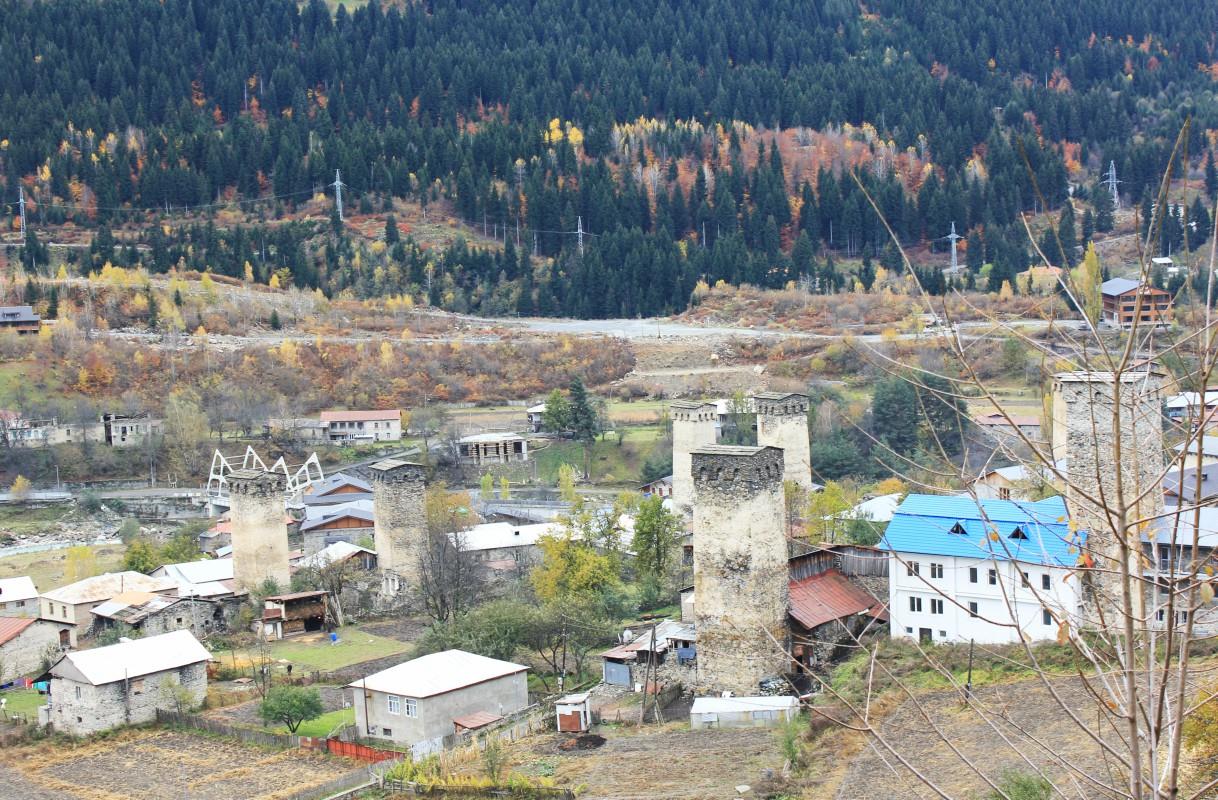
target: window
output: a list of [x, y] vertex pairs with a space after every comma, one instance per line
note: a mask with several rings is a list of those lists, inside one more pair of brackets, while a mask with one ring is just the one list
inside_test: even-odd
[[1163, 622], [1165, 618], [1165, 609], [1158, 609], [1156, 613], [1156, 620], [1159, 622]]
[[181, 617], [177, 617], [176, 620], [176, 624], [180, 626], [181, 625], [183, 624], [183, 618]]
[[999, 499], [1009, 501], [1011, 498], [1011, 491], [1009, 487], [1000, 487], [998, 491]]
[[1018, 540], [1027, 540], [1028, 538], [1026, 534], [1022, 530], [1022, 528], [1017, 526], [1007, 538]]
[[938, 633], [940, 638], [946, 639], [947, 638], [947, 634], [945, 630], [939, 630]]
[[412, 698], [405, 698], [404, 715], [412, 718], [417, 717], [417, 701]]
[[978, 582], [978, 569], [975, 567], [970, 567], [969, 572], [969, 582], [974, 584]]
[[382, 728], [382, 735], [385, 737], [392, 737], [392, 729], [386, 728]]
[[1052, 625], [1053, 621], [1052, 616], [1050, 611], [1046, 609], [1047, 610], [1042, 610], [1042, 620], [1044, 625]]
[[968, 605], [970, 617], [974, 618], [978, 617], [978, 612], [979, 608], [977, 602], [969, 602]]
[[963, 535], [967, 535], [966, 531], [960, 522], [956, 522], [949, 531], [950, 534]]
[[940, 615], [944, 613], [944, 601], [941, 599], [931, 599], [930, 604], [930, 613]]
[[1047, 573], [1042, 574], [1042, 590], [1048, 591], [1051, 590], [1051, 576]]
[[931, 579], [942, 579], [944, 574], [943, 564], [939, 563], [931, 563]]
[[75, 690], [75, 697], [77, 700], [81, 699], [82, 695], [81, 687], [76, 685]]
[[135, 694], [139, 694], [143, 692], [144, 688], [144, 680], [140, 678], [138, 679], [134, 679], [130, 681], [130, 691]]
[[21, 608], [25, 606], [25, 601], [24, 600], [20, 600], [16, 601], [16, 608]]
[[989, 585], [997, 585], [997, 573], [995, 569], [988, 569], [988, 581]]
[[757, 721], [761, 720], [768, 721], [777, 720], [777, 712], [773, 710], [762, 710], [760, 711], [755, 711], [751, 712], [751, 716], [752, 720]]
[[910, 612], [922, 612], [922, 599], [918, 597], [909, 597]]
[[387, 695], [387, 710], [389, 714], [398, 715], [401, 713], [401, 697], [394, 695]]
[[1029, 576], [1028, 572], [1021, 572], [1021, 584], [1022, 588], [1030, 588]]
[[912, 627], [907, 626], [904, 631], [908, 634], [912, 634], [913, 630]]
[[920, 574], [920, 566], [919, 562], [911, 562], [906, 563], [907, 571], [907, 575], [911, 577], [916, 576]]

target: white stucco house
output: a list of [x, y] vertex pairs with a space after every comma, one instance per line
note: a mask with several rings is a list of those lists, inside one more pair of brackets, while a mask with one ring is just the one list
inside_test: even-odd
[[1081, 541], [1073, 541], [1068, 527], [1065, 503], [1060, 496], [1034, 502], [975, 500], [965, 496], [910, 495], [900, 504], [879, 546], [889, 552], [890, 635], [933, 642], [1011, 643], [1025, 636], [1028, 641], [1056, 638], [1060, 619], [1076, 623], [1082, 611], [1078, 576], [1067, 579], [1074, 571]]

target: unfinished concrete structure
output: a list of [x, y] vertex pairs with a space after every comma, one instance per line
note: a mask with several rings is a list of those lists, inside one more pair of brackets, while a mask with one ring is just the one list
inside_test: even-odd
[[382, 594], [387, 597], [401, 593], [420, 569], [421, 553], [427, 531], [424, 505], [426, 468], [421, 464], [393, 459], [386, 459], [370, 465], [366, 471], [373, 488], [374, 537], [379, 566], [382, 576]]
[[753, 396], [757, 417], [757, 446], [771, 446], [783, 449], [784, 481], [793, 482], [809, 493], [812, 489], [809, 427], [808, 422], [809, 396], [799, 393], [759, 393]]
[[703, 691], [731, 691], [745, 695], [757, 693], [758, 681], [787, 672], [788, 561], [785, 510], [783, 499], [784, 453], [779, 448], [711, 445], [693, 450], [691, 455], [694, 489], [693, 537], [695, 616], [698, 639], [698, 685]]
[[286, 479], [284, 474], [257, 469], [242, 469], [231, 472], [227, 477], [229, 493], [232, 536], [233, 577], [238, 588], [247, 591], [255, 590], [270, 578], [281, 588], [290, 586], [289, 552], [287, 529], [285, 521], [285, 501]]
[[[1087, 537], [1087, 550], [1095, 561], [1090, 582], [1093, 595], [1085, 598], [1090, 606], [1118, 603], [1120, 556], [1117, 535], [1136, 538], [1130, 524], [1162, 515], [1164, 502], [1160, 479], [1165, 465], [1162, 412], [1162, 375], [1151, 370], [1120, 372], [1068, 372], [1055, 375], [1053, 387], [1053, 456], [1068, 459], [1066, 496], [1070, 518]], [[1129, 548], [1129, 567], [1135, 575], [1142, 571], [1138, 561], [1140, 545]], [[1118, 513], [1121, 502], [1127, 507], [1123, 520]], [[1142, 598], [1135, 596], [1135, 609], [1142, 608]]]
[[679, 401], [670, 402], [670, 413], [673, 431], [673, 480], [671, 497], [676, 510], [687, 515], [691, 513], [694, 493], [691, 469], [691, 454], [695, 449], [717, 443], [717, 409], [714, 404], [697, 401]]

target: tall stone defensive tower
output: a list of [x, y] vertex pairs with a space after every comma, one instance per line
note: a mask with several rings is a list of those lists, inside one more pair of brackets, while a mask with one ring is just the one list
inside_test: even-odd
[[426, 534], [426, 521], [424, 504], [426, 469], [422, 464], [387, 458], [371, 465], [365, 470], [373, 487], [374, 537], [379, 569], [383, 579], [383, 593], [388, 596], [401, 592], [420, 568], [420, 556]]
[[670, 413], [673, 429], [673, 484], [672, 499], [675, 508], [679, 513], [690, 514], [693, 500], [693, 481], [691, 471], [691, 452], [697, 448], [715, 444], [717, 440], [717, 410], [714, 404], [676, 400], [670, 403]]
[[[1163, 513], [1163, 493], [1157, 481], [1165, 465], [1162, 417], [1162, 375], [1152, 371], [1124, 372], [1118, 376], [1110, 372], [1071, 372], [1055, 375], [1053, 387], [1053, 456], [1068, 459], [1065, 470], [1069, 480], [1065, 495], [1071, 519], [1088, 537], [1087, 550], [1095, 561], [1095, 571], [1090, 574], [1095, 603], [1111, 603], [1119, 596], [1115, 573], [1120, 567], [1120, 555], [1116, 536], [1119, 523], [1108, 514], [1117, 510], [1118, 475], [1123, 499], [1129, 507], [1125, 525]], [[1130, 567], [1134, 574], [1141, 574], [1138, 546], [1131, 550]], [[1142, 598], [1135, 595], [1135, 611], [1140, 613]]]
[[792, 482], [811, 492], [812, 486], [809, 428], [808, 423], [809, 396], [799, 393], [759, 393], [753, 396], [757, 415], [757, 445], [783, 448], [784, 480]]
[[287, 591], [290, 583], [289, 553], [285, 511], [286, 475], [257, 469], [235, 470], [228, 476], [232, 533], [232, 553], [235, 584], [240, 588], [248, 591], [257, 589], [268, 579], [273, 579], [282, 590]]
[[694, 486], [693, 548], [694, 554], [694, 611], [698, 635], [698, 681], [703, 690], [756, 694], [760, 680], [789, 672], [789, 657], [781, 650], [787, 646], [788, 580], [788, 555], [783, 495], [784, 453], [778, 448], [710, 445], [691, 452]]

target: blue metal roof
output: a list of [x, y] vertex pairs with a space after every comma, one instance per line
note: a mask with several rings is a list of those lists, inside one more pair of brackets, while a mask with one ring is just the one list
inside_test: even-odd
[[[1058, 496], [1035, 502], [992, 500], [975, 500], [971, 497], [911, 494], [899, 506], [880, 543], [881, 548], [898, 552], [962, 557], [1020, 561], [1069, 567], [1078, 563], [1077, 546], [1083, 534], [1070, 534], [1064, 500]], [[1027, 538], [1011, 538], [1016, 528], [1020, 529]], [[998, 534], [997, 542], [991, 535], [992, 531]], [[1073, 543], [1076, 552], [1069, 552]]]

